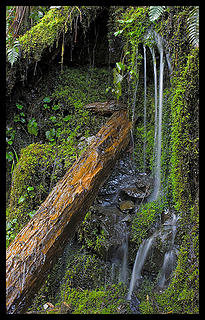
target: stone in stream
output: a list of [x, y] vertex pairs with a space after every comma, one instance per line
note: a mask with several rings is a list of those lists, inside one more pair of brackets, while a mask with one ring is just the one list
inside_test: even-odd
[[119, 207], [121, 211], [130, 211], [134, 209], [135, 207], [135, 206], [134, 202], [130, 200], [125, 200], [127, 201], [123, 201], [119, 203]]
[[132, 198], [137, 199], [142, 199], [148, 196], [149, 195], [145, 192], [144, 192], [140, 189], [136, 187], [129, 187], [124, 189], [123, 190], [122, 188], [121, 193], [125, 193], [123, 194], [127, 195]]

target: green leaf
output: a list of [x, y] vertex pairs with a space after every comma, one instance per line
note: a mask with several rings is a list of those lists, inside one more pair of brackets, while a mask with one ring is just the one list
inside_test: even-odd
[[16, 61], [17, 60], [19, 55], [19, 51], [18, 47], [14, 46], [13, 47], [7, 50], [8, 61], [12, 64], [10, 65], [13, 66], [13, 65]]
[[19, 198], [18, 203], [19, 204], [24, 202], [27, 194], [25, 194]]
[[56, 110], [60, 109], [60, 106], [59, 105], [55, 105], [51, 108], [54, 110]]
[[133, 22], [134, 20], [134, 18], [130, 18], [132, 19], [124, 20], [118, 20], [119, 23], [124, 24], [124, 23], [128, 24]]
[[34, 187], [30, 186], [28, 188], [27, 186], [27, 191], [33, 191], [34, 189]]
[[29, 133], [34, 135], [37, 136], [38, 132], [38, 125], [35, 119], [36, 118], [31, 118], [33, 119], [30, 119], [28, 124], [27, 127]]
[[198, 47], [199, 45], [199, 7], [197, 6], [193, 8], [191, 11], [189, 17], [187, 21], [188, 25], [187, 32], [188, 30], [188, 36], [190, 41], [194, 47]]
[[117, 36], [121, 34], [122, 34], [123, 30], [119, 30], [115, 32], [114, 35]]
[[164, 6], [150, 6], [149, 18], [151, 22], [152, 22], [158, 19], [160, 16], [164, 11], [166, 7]]
[[13, 160], [14, 157], [13, 152], [9, 151], [10, 152], [6, 152], [6, 159], [9, 161]]
[[62, 119], [65, 121], [68, 121], [72, 118], [70, 117], [72, 116], [68, 115]]
[[118, 71], [122, 71], [120, 70], [124, 71], [125, 69], [125, 65], [121, 62], [117, 62], [116, 64]]
[[45, 102], [49, 103], [51, 101], [50, 97], [46, 97], [42, 100]]
[[17, 104], [16, 103], [16, 107], [21, 110], [23, 107], [23, 105]]
[[54, 122], [56, 121], [56, 117], [54, 116], [50, 116], [49, 120], [50, 119], [53, 123]]

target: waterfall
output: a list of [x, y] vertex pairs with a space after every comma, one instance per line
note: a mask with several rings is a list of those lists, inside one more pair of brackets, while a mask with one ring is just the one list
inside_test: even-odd
[[[154, 147], [154, 150], [156, 150], [155, 162], [154, 167], [154, 189], [148, 200], [149, 201], [153, 201], [157, 199], [159, 195], [160, 191], [161, 179], [161, 151], [162, 129], [162, 118], [163, 96], [163, 75], [164, 69], [163, 52], [163, 48], [162, 39], [157, 35], [156, 37], [158, 49], [160, 54], [160, 61], [159, 82], [159, 99], [158, 106], [159, 104], [158, 118], [156, 115], [157, 111], [156, 110], [156, 103], [155, 106], [155, 121], [157, 120], [157, 126], [155, 122], [155, 129], [157, 132], [156, 137], [157, 135], [156, 143], [156, 147]], [[154, 76], [155, 80], [155, 88], [156, 86], [156, 76]], [[155, 104], [157, 98], [155, 93]], [[156, 61], [155, 64], [153, 65], [156, 65]], [[154, 69], [155, 71], [155, 66]]]
[[[154, 81], [155, 99], [155, 124], [154, 141], [153, 153], [154, 163], [154, 167], [156, 163], [157, 152], [156, 148], [157, 142], [157, 138], [158, 120], [158, 111], [157, 88], [157, 75], [156, 60], [154, 48], [149, 47], [150, 51], [152, 55], [153, 63], [154, 77]], [[154, 170], [156, 169], [155, 167]]]
[[163, 288], [165, 285], [167, 280], [169, 280], [170, 275], [174, 268], [176, 256], [174, 250], [174, 249], [171, 250], [165, 253], [163, 264], [161, 272], [161, 275], [158, 284], [159, 287]]
[[128, 253], [128, 234], [126, 233], [124, 242], [122, 246], [123, 252], [123, 257], [121, 269], [120, 274], [120, 281], [124, 282], [125, 284], [127, 281], [127, 269]]
[[167, 283], [172, 272], [174, 268], [176, 259], [176, 255], [174, 245], [175, 236], [176, 236], [177, 227], [176, 225], [178, 218], [174, 213], [172, 216], [172, 219], [167, 221], [164, 225], [168, 227], [168, 229], [171, 228], [172, 234], [172, 238], [170, 248], [165, 254], [163, 263], [162, 268], [160, 274], [160, 278], [158, 284], [159, 287], [163, 288], [166, 284]]
[[158, 285], [163, 288], [169, 277], [174, 268], [176, 255], [175, 252], [176, 250], [174, 246], [174, 242], [176, 234], [177, 228], [176, 224], [177, 224], [178, 217], [174, 214], [172, 214], [171, 218], [166, 221], [159, 230], [155, 231], [153, 235], [149, 238], [143, 241], [140, 246], [137, 252], [134, 264], [128, 293], [127, 300], [131, 300], [132, 293], [134, 289], [136, 282], [138, 287], [141, 277], [141, 273], [150, 249], [153, 243], [153, 240], [158, 237], [164, 242], [166, 238], [170, 235], [170, 230], [172, 233], [172, 237], [169, 250], [165, 254], [163, 264], [160, 273], [160, 277]]
[[127, 298], [127, 300], [131, 300], [132, 293], [135, 286], [136, 281], [138, 281], [141, 277], [141, 272], [146, 259], [150, 248], [152, 244], [154, 237], [154, 235], [148, 239], [143, 241], [140, 246], [137, 253], [133, 269], [130, 283], [129, 292]]
[[146, 97], [147, 93], [146, 82], [146, 49], [145, 45], [143, 45], [144, 53], [144, 140], [143, 153], [143, 157], [144, 173], [146, 170]]

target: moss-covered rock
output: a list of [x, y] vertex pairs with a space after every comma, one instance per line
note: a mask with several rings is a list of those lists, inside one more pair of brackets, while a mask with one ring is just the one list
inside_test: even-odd
[[45, 199], [48, 194], [57, 181], [64, 175], [66, 171], [76, 158], [76, 154], [74, 153], [74, 149], [71, 144], [66, 143], [56, 146], [49, 144], [34, 143], [25, 148], [22, 149], [20, 158], [13, 172], [9, 205], [7, 212], [7, 221], [12, 221], [16, 218], [15, 229], [15, 234], [18, 233], [34, 214], [38, 207]]
[[126, 288], [121, 284], [116, 285], [110, 285], [106, 287], [102, 287], [98, 289], [92, 290], [86, 290], [82, 291], [79, 289], [71, 289], [67, 291], [65, 297], [64, 297], [66, 302], [71, 305], [72, 314], [113, 314], [130, 313], [129, 304], [125, 299], [126, 295]]
[[13, 172], [11, 189], [9, 207], [9, 213], [7, 217], [8, 220], [17, 219], [16, 232], [18, 232], [30, 219], [29, 215], [32, 211], [37, 209], [37, 207], [45, 197], [49, 189], [49, 177], [51, 174], [53, 166], [55, 154], [51, 145], [38, 144], [32, 144], [22, 150], [19, 162], [17, 164]]
[[[70, 307], [70, 313], [78, 314], [79, 313], [87, 314], [94, 313], [127, 313], [129, 309], [128, 304], [125, 300], [126, 292], [126, 288], [123, 284], [113, 285], [109, 284], [111, 265], [102, 261], [95, 255], [83, 252], [73, 244], [67, 246], [63, 256], [59, 260], [50, 274], [34, 300], [32, 306], [28, 309], [33, 312], [43, 310], [43, 305], [48, 301], [54, 305], [59, 309], [56, 313], [60, 313], [60, 307], [62, 302], [66, 302]], [[43, 313], [47, 313], [45, 310]], [[51, 310], [49, 313], [53, 313]]]

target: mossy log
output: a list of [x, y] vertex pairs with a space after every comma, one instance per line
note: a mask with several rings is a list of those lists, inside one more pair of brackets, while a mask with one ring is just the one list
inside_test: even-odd
[[30, 221], [19, 233], [8, 248], [6, 254], [6, 269], [7, 313], [23, 313], [31, 302], [32, 295], [37, 290], [57, 258], [62, 252], [68, 239], [73, 236], [79, 223], [82, 221], [86, 213], [96, 196], [100, 186], [102, 185], [111, 173], [117, 159], [122, 151], [126, 149], [130, 139], [130, 132], [131, 124], [128, 119], [126, 110], [113, 113], [113, 115], [97, 134], [87, 149], [68, 171], [65, 175], [56, 185]]

